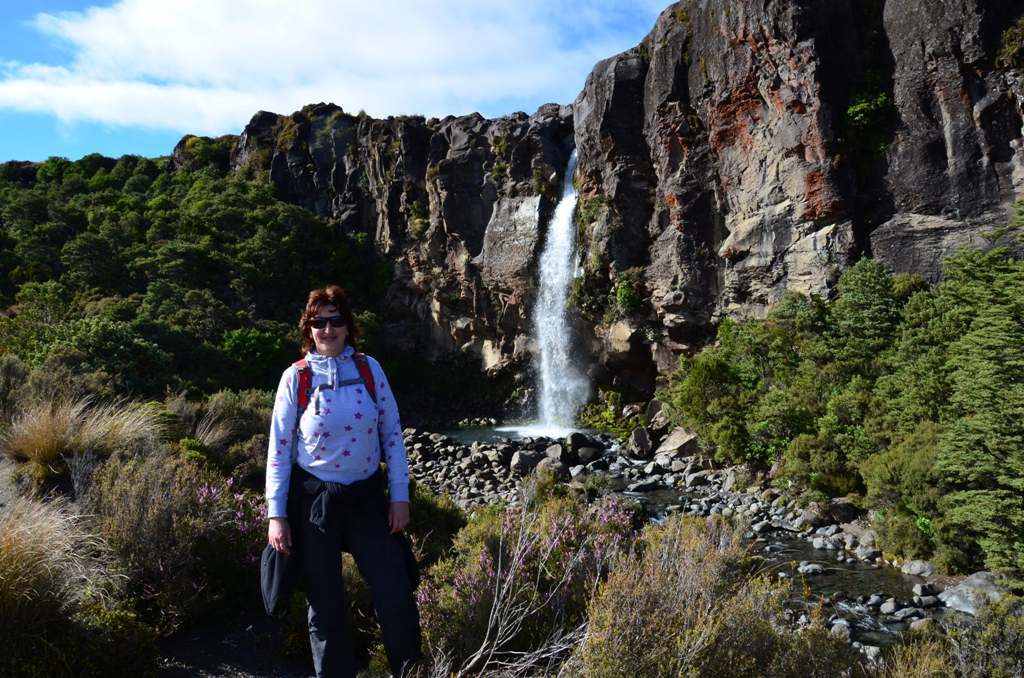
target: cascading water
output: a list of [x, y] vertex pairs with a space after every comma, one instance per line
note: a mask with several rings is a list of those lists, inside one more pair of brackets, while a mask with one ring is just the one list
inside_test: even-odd
[[538, 423], [540, 428], [557, 435], [572, 428], [576, 412], [589, 396], [589, 383], [573, 363], [574, 346], [570, 323], [566, 313], [569, 290], [577, 267], [574, 216], [576, 197], [573, 180], [576, 163], [575, 148], [570, 157], [563, 180], [563, 192], [549, 226], [546, 243], [540, 261], [539, 292], [534, 314], [535, 335], [539, 344], [538, 373], [539, 400]]

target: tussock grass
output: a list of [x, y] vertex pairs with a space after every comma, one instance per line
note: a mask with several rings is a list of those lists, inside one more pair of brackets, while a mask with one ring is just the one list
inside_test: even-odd
[[57, 500], [43, 502], [19, 497], [8, 510], [0, 514], [0, 632], [32, 633], [41, 629], [48, 623], [64, 618], [86, 604], [102, 604], [113, 598], [123, 582], [123, 577], [115, 573], [112, 556], [101, 539], [87, 530], [80, 517], [71, 511], [67, 503]]
[[0, 450], [14, 460], [32, 463], [37, 480], [65, 470], [64, 459], [85, 453], [92, 453], [105, 457], [116, 451], [140, 453], [159, 445], [163, 431], [158, 413], [152, 405], [121, 402], [96, 403], [87, 398], [79, 400], [40, 401], [26, 406], [14, 419], [0, 440]]
[[934, 638], [896, 646], [888, 655], [877, 673], [878, 678], [946, 678], [956, 673], [948, 658], [945, 644], [941, 639]]
[[748, 550], [742, 542], [742, 528], [719, 519], [707, 520], [675, 516], [663, 526], [646, 527], [634, 552], [620, 558], [589, 606], [587, 633], [575, 658], [579, 674], [595, 678], [627, 675], [654, 678], [665, 676], [816, 676], [859, 675], [857, 658], [845, 644], [832, 638], [820, 620], [804, 630], [790, 629], [783, 621], [788, 587], [751, 572]]

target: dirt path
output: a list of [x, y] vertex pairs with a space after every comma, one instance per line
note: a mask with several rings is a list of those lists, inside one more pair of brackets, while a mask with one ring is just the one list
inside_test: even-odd
[[272, 621], [264, 616], [255, 614], [250, 618], [243, 617], [238, 619], [213, 623], [201, 628], [191, 629], [160, 642], [161, 659], [158, 677], [163, 678], [183, 678], [190, 677], [213, 678], [305, 678], [312, 674], [312, 669], [284, 657], [275, 639], [276, 630]]

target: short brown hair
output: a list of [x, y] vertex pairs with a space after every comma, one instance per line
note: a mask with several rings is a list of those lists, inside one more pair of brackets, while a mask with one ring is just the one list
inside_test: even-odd
[[322, 308], [326, 306], [334, 306], [344, 320], [347, 330], [346, 342], [354, 347], [357, 332], [350, 304], [343, 288], [338, 285], [328, 285], [328, 286], [310, 291], [305, 308], [300, 318], [299, 328], [302, 339], [302, 347], [304, 352], [311, 351], [315, 345], [312, 337], [310, 321], [316, 317]]

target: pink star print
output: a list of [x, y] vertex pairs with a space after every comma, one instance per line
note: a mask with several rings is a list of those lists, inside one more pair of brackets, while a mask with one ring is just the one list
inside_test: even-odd
[[361, 419], [363, 418], [363, 414], [360, 412], [356, 412], [354, 416], [355, 416], [356, 419]]
[[357, 394], [362, 395], [363, 391], [361, 388], [357, 388], [356, 391]]
[[322, 435], [323, 437], [327, 438], [331, 436], [331, 434], [329, 431], [325, 431]]
[[322, 459], [320, 455], [316, 455], [314, 458], [315, 460], [320, 461]]
[[326, 408], [325, 410], [325, 414], [331, 414], [332, 410], [330, 408]]
[[372, 428], [368, 428], [367, 431], [368, 434], [372, 434], [373, 430]]
[[279, 444], [282, 445], [287, 445], [288, 443], [287, 439], [279, 439]]
[[344, 428], [345, 431], [350, 431], [352, 430], [352, 426], [350, 425], [346, 425]]
[[351, 442], [356, 442], [356, 438], [352, 437], [354, 438], [351, 438]]
[[350, 456], [350, 451], [346, 449], [346, 450], [343, 451], [343, 456], [347, 456], [346, 457]]
[[362, 404], [362, 400], [356, 400], [357, 404]]

